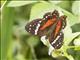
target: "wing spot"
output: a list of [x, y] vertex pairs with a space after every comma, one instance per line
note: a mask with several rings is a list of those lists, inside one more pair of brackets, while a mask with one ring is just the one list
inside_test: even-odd
[[31, 30], [31, 28], [28, 29]]
[[48, 18], [48, 16], [45, 17]]
[[30, 27], [32, 26], [31, 24]]
[[60, 33], [60, 37], [62, 34], [63, 33]]
[[64, 28], [64, 26], [61, 27]]
[[61, 44], [60, 41], [59, 44]]
[[48, 16], [50, 16], [49, 14]]
[[58, 47], [58, 44], [57, 45]]
[[34, 28], [34, 25], [33, 26]]
[[42, 22], [40, 21], [39, 21], [40, 23]]

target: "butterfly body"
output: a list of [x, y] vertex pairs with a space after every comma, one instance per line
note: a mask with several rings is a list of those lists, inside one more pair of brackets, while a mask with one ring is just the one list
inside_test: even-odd
[[[65, 15], [59, 16], [59, 14], [57, 10], [54, 10], [51, 14], [51, 12], [46, 13], [43, 17], [42, 19], [38, 19], [34, 20], [26, 25], [25, 27], [26, 31], [34, 35], [39, 35], [37, 36], [44, 37], [46, 38], [44, 39], [48, 39], [51, 45], [51, 47], [52, 45], [54, 49], [58, 49], [62, 47], [60, 46], [62, 46], [64, 37], [63, 30], [66, 26], [66, 16]], [[42, 39], [43, 38], [41, 38], [41, 39]]]

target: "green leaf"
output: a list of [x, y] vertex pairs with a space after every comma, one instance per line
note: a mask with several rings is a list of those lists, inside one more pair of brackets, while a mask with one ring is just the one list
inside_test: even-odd
[[70, 1], [66, 0], [68, 1], [63, 1], [58, 4], [57, 5], [64, 9], [69, 10], [67, 11], [71, 11], [71, 7], [72, 5], [71, 1]]
[[[12, 29], [14, 17], [13, 13], [14, 15], [14, 12], [12, 8], [10, 8], [4, 7], [2, 10], [2, 19], [1, 32], [1, 57], [2, 59], [0, 60], [7, 60], [8, 55], [6, 54], [8, 54], [8, 50], [10, 46], [12, 39]], [[11, 52], [10, 51], [10, 53], [11, 53]]]
[[[65, 14], [63, 15], [66, 15], [70, 25], [71, 26], [79, 22], [78, 17], [75, 16], [69, 12], [63, 9], [58, 6], [54, 5], [55, 4], [44, 2], [40, 2], [42, 3], [38, 3], [33, 6], [31, 10], [30, 19], [30, 21], [37, 18], [43, 18], [43, 16], [45, 13], [54, 11], [54, 9], [59, 10], [57, 11], [61, 11]], [[76, 20], [77, 20], [77, 21], [76, 22]]]
[[[30, 19], [31, 20], [38, 18], [42, 18], [45, 13], [51, 11], [52, 11], [56, 8], [54, 8], [55, 6], [53, 6], [49, 3], [45, 2], [40, 2], [42, 3], [38, 3], [33, 6], [31, 10]], [[52, 8], [52, 7], [53, 7], [53, 8]]]
[[38, 2], [36, 1], [10, 1], [7, 5], [7, 7], [18, 7], [22, 6], [33, 3]]
[[77, 46], [79, 46], [78, 48], [76, 47], [75, 48], [75, 50], [80, 50], [80, 37], [80, 33], [78, 36], [73, 42], [74, 45]]

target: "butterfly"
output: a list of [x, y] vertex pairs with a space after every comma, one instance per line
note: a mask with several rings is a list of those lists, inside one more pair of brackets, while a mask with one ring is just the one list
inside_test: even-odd
[[41, 36], [40, 37], [42, 40], [45, 36], [45, 39], [48, 39], [51, 45], [54, 49], [58, 49], [61, 48], [61, 47], [63, 44], [64, 37], [63, 30], [66, 26], [66, 17], [68, 17], [64, 15], [60, 16], [59, 17], [59, 12], [56, 10], [52, 11], [54, 12], [48, 12], [44, 14], [43, 18], [39, 18], [32, 21], [26, 24], [28, 25], [25, 26], [25, 30], [33, 35]]

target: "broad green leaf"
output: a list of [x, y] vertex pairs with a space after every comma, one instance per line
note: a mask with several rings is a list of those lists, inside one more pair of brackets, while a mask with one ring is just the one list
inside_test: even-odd
[[7, 7], [18, 7], [22, 6], [33, 3], [38, 2], [36, 1], [10, 1], [7, 5]]
[[[49, 3], [45, 2], [40, 2], [42, 3], [38, 3], [33, 6], [31, 10], [30, 19], [31, 20], [38, 18], [42, 18], [43, 16], [46, 12], [50, 12], [54, 10], [55, 8], [55, 6], [53, 6]], [[52, 9], [52, 7], [53, 7], [53, 8]]]
[[67, 11], [71, 11], [72, 4], [71, 1], [66, 0], [68, 1], [63, 1], [58, 4], [57, 5], [64, 9], [69, 10]]
[[[14, 15], [14, 12], [12, 8], [8, 8], [4, 7], [2, 10], [2, 19], [1, 32], [1, 60], [7, 60], [8, 55], [6, 54], [8, 54], [8, 50], [10, 46], [12, 39], [12, 29], [14, 17], [13, 13]], [[11, 53], [11, 52], [10, 51], [10, 53]]]
[[54, 9], [59, 10], [57, 11], [61, 11], [65, 14], [63, 15], [66, 15], [70, 25], [71, 26], [74, 24], [79, 22], [78, 17], [75, 16], [69, 12], [63, 9], [58, 6], [54, 5], [55, 4], [44, 2], [40, 2], [42, 3], [38, 3], [33, 6], [31, 10], [30, 19], [30, 21], [34, 19], [41, 18], [43, 18], [43, 16], [45, 13], [54, 11]]
[[79, 17], [74, 15], [71, 13], [67, 11], [62, 9], [64, 13], [67, 17], [68, 20], [67, 20], [69, 23], [71, 27], [73, 25], [80, 22], [79, 19]]

